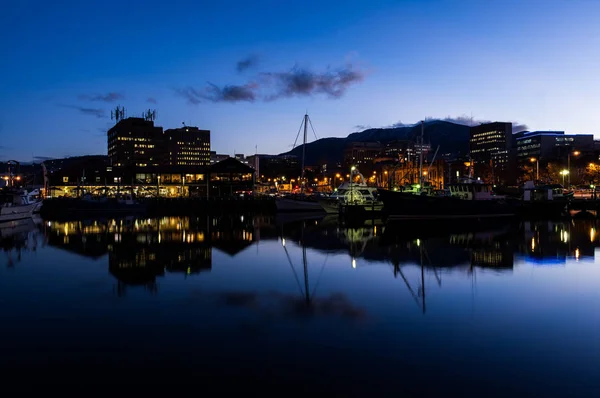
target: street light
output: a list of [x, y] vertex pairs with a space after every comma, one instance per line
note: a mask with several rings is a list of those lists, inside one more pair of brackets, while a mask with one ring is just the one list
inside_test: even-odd
[[[568, 180], [568, 188], [570, 188], [570, 172], [571, 154], [575, 155], [573, 156], [578, 156], [582, 153], [579, 151], [568, 152], [568, 166], [567, 170]], [[564, 185], [564, 182], [563, 183]]]
[[539, 181], [539, 159], [537, 158], [532, 157], [531, 159], [530, 157], [530, 162], [536, 162], [536, 180]]
[[563, 179], [563, 185], [564, 187], [564, 182], [566, 174], [567, 175], [569, 175], [569, 170], [563, 170], [559, 173], [562, 175]]

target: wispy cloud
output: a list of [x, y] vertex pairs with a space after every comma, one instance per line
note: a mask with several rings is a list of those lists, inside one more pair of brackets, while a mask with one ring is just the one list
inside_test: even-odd
[[40, 156], [34, 156], [35, 161], [36, 160], [40, 160], [42, 161], [55, 159], [54, 157]]
[[105, 110], [100, 108], [90, 108], [71, 105], [61, 105], [61, 106], [77, 110], [78, 111], [82, 114], [87, 115], [94, 116], [98, 118], [104, 118], [105, 116]]
[[207, 95], [204, 97], [214, 102], [231, 102], [246, 101], [253, 102], [256, 98], [255, 92], [258, 88], [258, 85], [254, 83], [250, 83], [245, 85], [228, 85], [223, 87], [219, 87], [209, 82], [207, 89]]
[[352, 128], [355, 130], [361, 130], [363, 131], [371, 128], [371, 126], [369, 125], [356, 125]]
[[80, 100], [100, 102], [104, 102], [111, 103], [124, 98], [123, 94], [116, 92], [110, 92], [106, 94], [95, 94], [91, 95], [83, 94], [78, 97]]
[[253, 54], [244, 58], [237, 62], [236, 67], [237, 73], [241, 73], [257, 65], [259, 61], [259, 57], [257, 55]]
[[146, 102], [149, 103], [153, 104], [157, 104], [157, 100], [155, 98], [151, 97], [150, 97], [148, 98], [147, 98]]
[[275, 88], [275, 92], [270, 94], [265, 98], [268, 100], [272, 100], [297, 96], [311, 96], [317, 94], [323, 94], [332, 99], [341, 97], [351, 85], [361, 82], [365, 76], [363, 71], [353, 68], [350, 63], [344, 67], [320, 73], [314, 72], [308, 69], [295, 67], [288, 72], [272, 73], [264, 73], [263, 75], [272, 82]]
[[257, 84], [252, 83], [245, 85], [231, 85], [220, 87], [209, 82], [208, 84], [203, 90], [198, 90], [192, 87], [185, 87], [187, 88], [177, 90], [178, 94], [186, 99], [189, 103], [194, 105], [199, 104], [205, 101], [216, 102], [238, 102], [242, 101], [253, 102], [257, 96], [256, 92], [258, 88]]
[[[364, 80], [366, 73], [362, 70], [355, 67], [350, 63], [342, 67], [334, 69], [329, 68], [323, 72], [316, 72], [307, 68], [294, 67], [288, 71], [282, 72], [261, 72], [253, 79], [244, 84], [237, 84], [217, 85], [209, 82], [204, 88], [197, 88], [190, 86], [184, 88], [174, 89], [177, 94], [187, 99], [188, 103], [196, 105], [205, 101], [218, 102], [238, 102], [242, 101], [253, 102], [257, 100], [272, 101], [284, 98], [321, 95], [331, 99], [341, 98], [351, 86]], [[242, 60], [242, 69], [249, 67]]]

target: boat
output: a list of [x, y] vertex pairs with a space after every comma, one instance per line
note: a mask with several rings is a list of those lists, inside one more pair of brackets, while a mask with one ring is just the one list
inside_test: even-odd
[[460, 179], [459, 182], [446, 185], [450, 193], [450, 196], [466, 200], [489, 200], [506, 199], [506, 195], [497, 195], [494, 193], [492, 184], [487, 184], [481, 181], [469, 177]]
[[24, 219], [32, 217], [35, 211], [39, 209], [41, 205], [41, 201], [39, 199], [35, 199], [35, 195], [32, 195], [25, 190], [11, 189], [4, 189], [0, 194], [0, 222], [6, 222]]
[[310, 195], [299, 194], [301, 195], [292, 195], [284, 197], [278, 198], [275, 200], [277, 211], [280, 212], [323, 212], [324, 210], [322, 206], [319, 201], [315, 199]]
[[399, 192], [378, 188], [380, 200], [384, 203], [384, 211], [388, 216], [388, 220], [463, 220], [469, 218], [477, 219], [488, 218], [498, 218], [513, 217], [515, 213], [514, 205], [509, 201], [500, 199], [496, 200], [467, 200], [454, 196], [447, 197], [443, 196], [436, 196], [416, 195], [409, 193]]
[[528, 218], [546, 218], [559, 217], [567, 214], [572, 194], [564, 193], [562, 186], [558, 185], [547, 185], [537, 186], [531, 181], [527, 181], [523, 187], [523, 196], [519, 199], [513, 200], [517, 213], [521, 216]]
[[[350, 181], [343, 182], [328, 198], [318, 201], [327, 214], [336, 214], [347, 207], [352, 207], [354, 211], [371, 212], [380, 212], [383, 208], [383, 203], [378, 200], [378, 193], [377, 188], [368, 186], [364, 177], [354, 166], [351, 171]], [[360, 177], [360, 183], [353, 182], [355, 174]]]
[[309, 115], [305, 114], [302, 122], [300, 128], [304, 127], [301, 169], [301, 176], [300, 180], [301, 186], [300, 194], [277, 198], [275, 202], [277, 211], [280, 212], [321, 212], [325, 211], [317, 199], [305, 192], [305, 186], [306, 182], [305, 177], [305, 154], [307, 139], [307, 129], [309, 121]]

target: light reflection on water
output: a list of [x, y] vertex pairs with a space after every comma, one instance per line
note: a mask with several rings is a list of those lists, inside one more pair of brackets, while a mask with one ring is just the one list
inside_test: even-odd
[[442, 234], [375, 225], [344, 229], [328, 219], [287, 222], [271, 217], [236, 217], [186, 219], [182, 218], [101, 220], [65, 222], [35, 220], [1, 228], [5, 267], [0, 267], [0, 300], [3, 323], [0, 333], [0, 365], [11, 371], [52, 370], [92, 372], [101, 370], [124, 378], [121, 368], [145, 372], [159, 371], [163, 380], [169, 372], [202, 370], [211, 379], [234, 377], [269, 382], [297, 382], [300, 374], [307, 384], [337, 391], [449, 391], [460, 388], [464, 395], [593, 393], [600, 366], [600, 271], [594, 256], [599, 240], [595, 221], [560, 221], [491, 226], [478, 231]]

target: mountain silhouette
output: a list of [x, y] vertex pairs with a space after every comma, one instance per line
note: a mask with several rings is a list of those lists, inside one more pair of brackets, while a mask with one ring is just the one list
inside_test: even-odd
[[[344, 150], [348, 144], [355, 142], [379, 142], [383, 145], [399, 140], [415, 141], [421, 133], [421, 123], [409, 126], [382, 128], [373, 128], [351, 134], [344, 138], [322, 138], [306, 144], [306, 165], [313, 165], [342, 163], [344, 159]], [[470, 130], [469, 126], [454, 123], [441, 120], [432, 120], [424, 122], [424, 143], [431, 143], [431, 156], [439, 144], [440, 148], [438, 156], [442, 154], [465, 155], [469, 153], [469, 144]], [[279, 155], [292, 155], [302, 158], [302, 144], [290, 151]]]

